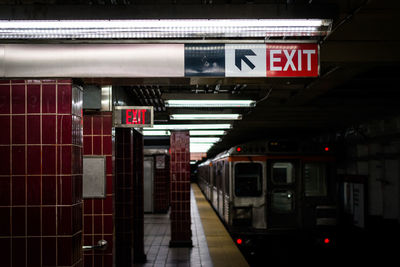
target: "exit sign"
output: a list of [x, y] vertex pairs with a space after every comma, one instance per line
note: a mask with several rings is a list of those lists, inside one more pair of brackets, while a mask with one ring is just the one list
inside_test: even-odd
[[116, 106], [114, 110], [114, 127], [129, 127], [133, 128], [148, 127], [153, 127], [153, 106]]

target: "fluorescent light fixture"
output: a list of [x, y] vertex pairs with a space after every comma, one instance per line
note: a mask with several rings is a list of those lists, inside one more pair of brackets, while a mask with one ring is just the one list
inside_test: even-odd
[[[190, 136], [214, 136], [225, 135], [226, 133], [226, 131], [222, 130], [190, 130]], [[143, 132], [142, 132], [144, 136], [170, 136], [170, 131], [166, 130], [150, 130], [153, 128], [145, 128], [148, 130], [143, 130]]]
[[202, 129], [228, 129], [232, 128], [232, 124], [158, 124], [160, 125], [155, 125], [154, 124], [152, 128], [146, 127], [142, 129], [144, 130], [183, 130]]
[[141, 20], [0, 20], [0, 39], [111, 39], [127, 39], [138, 38], [142, 39], [151, 38], [171, 38], [236, 37], [240, 38], [245, 37], [292, 36], [323, 36], [330, 32], [332, 25], [332, 20], [320, 19], [157, 19], [143, 19]]
[[170, 115], [170, 120], [240, 120], [242, 119], [242, 115], [238, 114], [174, 114]]
[[191, 153], [202, 152], [207, 152], [213, 145], [213, 143], [202, 143], [200, 144], [190, 143], [190, 151]]
[[191, 159], [190, 164], [192, 165], [196, 164], [197, 161], [195, 160], [192, 161]]
[[206, 137], [202, 138], [196, 137], [192, 138], [191, 136], [190, 141], [190, 143], [215, 143], [220, 141], [221, 139], [222, 138], [214, 137]]
[[212, 136], [225, 135], [226, 133], [226, 131], [222, 130], [190, 130], [190, 136]]
[[165, 100], [165, 106], [167, 107], [188, 108], [198, 107], [211, 108], [209, 107], [216, 108], [225, 108], [229, 107], [232, 108], [255, 107], [256, 103], [256, 101], [252, 100]]
[[142, 136], [170, 136], [170, 131], [166, 130], [153, 130], [155, 131], [147, 130], [143, 130], [142, 134], [144, 135]]

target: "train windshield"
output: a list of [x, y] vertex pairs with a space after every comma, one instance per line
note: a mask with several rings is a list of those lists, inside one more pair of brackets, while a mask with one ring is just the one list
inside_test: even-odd
[[259, 163], [237, 163], [235, 166], [235, 192], [236, 196], [241, 197], [254, 197], [261, 196], [262, 192], [262, 165]]

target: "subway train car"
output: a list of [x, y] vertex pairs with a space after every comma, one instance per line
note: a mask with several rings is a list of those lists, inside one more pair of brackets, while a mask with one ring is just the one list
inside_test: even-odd
[[275, 141], [254, 142], [236, 146], [204, 162], [198, 166], [198, 183], [204, 194], [228, 229], [234, 239], [240, 247], [244, 248], [254, 246], [265, 245], [268, 241], [277, 242], [301, 243], [308, 242], [314, 245], [325, 247], [334, 247], [334, 231], [337, 218], [336, 204], [335, 157], [329, 147], [305, 142], [289, 141]]

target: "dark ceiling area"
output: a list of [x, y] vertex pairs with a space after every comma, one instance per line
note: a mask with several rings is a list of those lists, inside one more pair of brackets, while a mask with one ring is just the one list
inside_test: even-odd
[[[255, 108], [235, 110], [243, 115], [243, 120], [233, 122], [233, 128], [217, 143], [209, 150], [209, 155], [214, 155], [236, 144], [256, 139], [278, 136], [305, 135], [315, 136], [320, 134], [333, 133], [347, 127], [374, 119], [391, 117], [400, 113], [400, 92], [398, 88], [397, 79], [400, 72], [400, 38], [398, 34], [400, 24], [397, 17], [400, 12], [399, 1], [393, 0], [382, 0], [360, 1], [353, 0], [331, 1], [313, 0], [295, 1], [228, 1], [162, 1], [92, 0], [60, 1], [9, 0], [0, 12], [0, 18], [29, 19], [76, 18], [212, 18], [320, 18], [333, 19], [332, 32], [327, 36], [319, 39], [320, 49], [320, 76], [316, 78], [147, 78], [119, 79], [115, 78], [93, 79], [82, 79], [83, 83], [122, 87], [137, 105], [151, 105], [155, 107], [155, 124], [176, 123], [169, 121], [169, 113], [198, 113], [199, 109], [174, 109], [165, 107], [165, 99], [250, 99], [258, 101]], [[201, 113], [231, 113], [231, 109], [202, 109]], [[70, 12], [80, 8], [80, 12]], [[180, 123], [193, 123], [188, 120]]]

